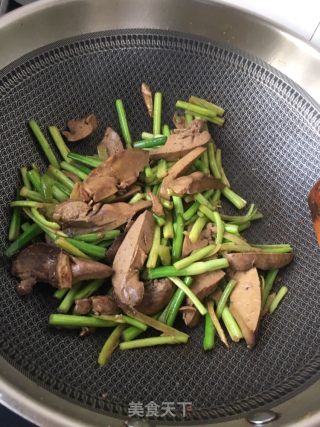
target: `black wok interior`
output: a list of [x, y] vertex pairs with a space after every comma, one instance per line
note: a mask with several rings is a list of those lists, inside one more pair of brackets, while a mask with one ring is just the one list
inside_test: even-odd
[[214, 140], [222, 149], [226, 172], [235, 190], [250, 202], [256, 203], [266, 218], [255, 223], [246, 234], [250, 241], [262, 243], [291, 243], [295, 249], [295, 261], [282, 272], [276, 287], [286, 284], [290, 293], [275, 314], [265, 319], [261, 326], [257, 347], [252, 351], [247, 350], [244, 343], [234, 344], [229, 351], [218, 344], [213, 352], [204, 352], [201, 345], [202, 326], [190, 331], [191, 341], [185, 345], [115, 353], [106, 368], [99, 368], [95, 360], [108, 332], [102, 331], [80, 340], [75, 332], [61, 332], [48, 327], [47, 317], [58, 305], [47, 285], [38, 285], [32, 295], [24, 298], [19, 297], [14, 290], [16, 280], [9, 274], [9, 262], [2, 257], [0, 277], [1, 282], [0, 305], [1, 321], [0, 354], [20, 371], [44, 388], [91, 409], [119, 416], [127, 414], [129, 402], [193, 402], [193, 411], [188, 414], [188, 420], [201, 423], [243, 413], [262, 406], [271, 405], [297, 392], [316, 377], [320, 367], [320, 309], [320, 256], [315, 241], [306, 201], [307, 193], [319, 175], [319, 111], [295, 85], [258, 60], [202, 40], [196, 40], [181, 35], [148, 31], [134, 31], [123, 33], [101, 33], [63, 42], [32, 53], [6, 69], [0, 76], [1, 146], [0, 214], [1, 250], [6, 247], [9, 216], [8, 202], [14, 198], [19, 182], [19, 167], [35, 161], [44, 168], [45, 162], [26, 125], [27, 120], [34, 118], [43, 126], [54, 125], [64, 128], [67, 120], [94, 112], [99, 120], [98, 132], [86, 142], [74, 143], [73, 150], [92, 154], [106, 126], [119, 127], [113, 100], [123, 98], [133, 136], [138, 140], [142, 130], [150, 130], [151, 124], [141, 99], [139, 88], [142, 81], [148, 82], [154, 90], [160, 90], [164, 97], [164, 122], [171, 123], [175, 100], [188, 98], [191, 94], [204, 97], [226, 108], [226, 126], [222, 129], [211, 127]]

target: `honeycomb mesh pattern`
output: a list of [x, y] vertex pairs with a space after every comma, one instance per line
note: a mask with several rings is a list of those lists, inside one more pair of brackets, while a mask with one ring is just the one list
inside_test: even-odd
[[319, 112], [295, 85], [258, 60], [202, 40], [191, 39], [186, 36], [148, 31], [133, 31], [129, 33], [102, 33], [48, 46], [27, 56], [0, 74], [1, 148], [0, 234], [2, 251], [6, 246], [9, 215], [8, 202], [13, 199], [19, 182], [18, 168], [34, 161], [44, 168], [45, 162], [26, 125], [27, 120], [34, 117], [42, 126], [53, 125], [64, 128], [67, 119], [95, 112], [99, 122], [98, 132], [89, 141], [75, 144], [73, 150], [92, 154], [107, 124], [119, 129], [113, 100], [120, 97], [124, 102], [131, 131], [135, 139], [139, 139], [140, 132], [151, 128], [139, 91], [140, 82], [145, 81], [164, 94], [164, 122], [171, 123], [175, 100], [194, 94], [212, 100], [226, 108], [226, 125], [223, 129], [211, 128], [216, 143], [222, 148], [225, 169], [234, 189], [250, 202], [255, 202], [265, 215], [263, 220], [254, 224], [247, 234], [249, 240], [264, 243], [290, 242], [295, 246], [295, 262], [282, 272], [276, 287], [286, 284], [289, 288], [289, 294], [276, 313], [262, 321], [257, 348], [249, 352], [243, 343], [234, 346], [227, 352], [219, 343], [213, 352], [204, 352], [201, 347], [202, 327], [191, 330], [189, 345], [161, 347], [129, 352], [116, 352], [103, 370], [96, 365], [97, 355], [108, 333], [102, 331], [80, 340], [74, 332], [62, 332], [48, 328], [47, 317], [58, 305], [47, 286], [38, 286], [30, 297], [19, 298], [13, 289], [17, 281], [9, 275], [9, 264], [4, 258], [1, 264], [1, 321], [0, 354], [25, 375], [52, 392], [93, 410], [120, 416], [126, 416], [129, 402], [192, 401], [193, 409], [186, 419], [197, 422], [222, 419], [275, 403], [297, 392], [316, 377], [320, 367], [320, 333], [319, 288], [320, 256], [316, 246], [305, 197], [319, 174]]

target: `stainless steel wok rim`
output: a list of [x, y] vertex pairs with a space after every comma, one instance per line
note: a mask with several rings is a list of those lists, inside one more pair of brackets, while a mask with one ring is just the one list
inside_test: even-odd
[[[157, 43], [167, 42], [174, 35], [178, 37], [179, 41], [176, 45], [172, 45], [173, 49], [183, 50], [186, 45], [195, 54], [205, 44], [208, 54], [213, 57], [212, 53], [215, 48], [229, 49], [230, 54], [227, 58], [219, 56], [219, 60], [238, 68], [242, 72], [248, 74], [256, 80], [264, 84], [265, 82], [273, 87], [274, 92], [295, 106], [298, 114], [302, 115], [304, 119], [308, 119], [308, 125], [320, 134], [320, 115], [317, 109], [317, 103], [294, 82], [267, 64], [239, 49], [231, 49], [224, 43], [215, 43], [203, 37], [194, 36], [191, 42], [187, 34], [170, 31], [170, 37], [165, 30], [157, 30], [155, 35], [153, 29], [129, 29], [116, 31], [113, 30], [95, 33], [90, 33], [90, 53], [99, 53], [113, 48], [117, 49], [121, 48], [122, 42], [126, 43], [126, 49], [131, 48], [139, 49], [145, 47], [141, 37], [146, 36], [154, 37], [147, 48], [157, 49]], [[0, 88], [0, 96], [6, 96], [29, 76], [34, 75], [48, 67], [47, 57], [51, 56], [49, 67], [82, 55], [83, 49], [87, 49], [88, 34], [61, 40], [27, 54], [0, 70], [0, 74], [3, 84]], [[68, 47], [68, 56], [65, 50], [58, 49], [62, 45]], [[260, 65], [264, 68], [260, 73]], [[298, 90], [293, 92], [292, 88]], [[55, 59], [52, 60], [52, 53]], [[104, 42], [106, 37], [108, 41]]]
[[[0, 384], [1, 399], [4, 404], [35, 422], [41, 425], [71, 426], [76, 425], [107, 425], [123, 425], [122, 421], [107, 417], [80, 407], [55, 396], [43, 389], [37, 390], [37, 386], [17, 371], [4, 360], [0, 360], [0, 365], [3, 379]], [[319, 425], [320, 415], [317, 411], [317, 399], [314, 398], [320, 390], [320, 385], [316, 383], [299, 395], [280, 405], [275, 410], [281, 414], [279, 425], [295, 425], [295, 421], [301, 420], [298, 425]], [[249, 17], [263, 27], [267, 25], [269, 30], [281, 35], [291, 43], [304, 47], [307, 53], [314, 55], [315, 51], [300, 41], [285, 33], [256, 18]], [[55, 7], [57, 3], [51, 0], [45, 0], [24, 9], [23, 17], [26, 19], [34, 13], [44, 11], [47, 6]], [[0, 34], [5, 27], [15, 23], [23, 16], [19, 11], [9, 15], [0, 22]], [[241, 425], [236, 421], [222, 424], [225, 425]], [[229, 13], [238, 13], [232, 8], [226, 7]], [[64, 3], [69, 4], [76, 3], [72, 1], [61, 1], [60, 5]], [[303, 89], [307, 89], [308, 85], [304, 86], [299, 80], [299, 84]], [[190, 0], [190, 4], [197, 4], [199, 8], [199, 2]], [[307, 412], [310, 418], [301, 419]], [[123, 1], [115, 1], [116, 6], [120, 5]], [[239, 16], [248, 17], [248, 15], [241, 12]], [[286, 394], [282, 399], [288, 399], [290, 395]], [[216, 4], [205, 7], [215, 8]], [[309, 374], [314, 377], [315, 371]], [[80, 1], [84, 5], [88, 1]], [[179, 0], [170, 3], [177, 4]], [[98, 4], [100, 0], [92, 2]], [[257, 404], [259, 401], [259, 396], [257, 396]], [[296, 412], [298, 407], [301, 412]], [[289, 415], [290, 421], [286, 419]], [[248, 51], [254, 55], [256, 53]], [[313, 411], [313, 416], [309, 415]], [[320, 61], [318, 57], [318, 66]]]
[[[57, 41], [85, 34], [108, 30], [130, 29], [134, 28], [141, 29], [145, 28], [175, 31], [211, 39], [244, 51], [268, 64], [298, 84], [301, 90], [320, 104], [320, 90], [317, 78], [320, 59], [320, 51], [286, 29], [276, 26], [271, 22], [235, 7], [223, 4], [216, 0], [132, 0], [129, 6], [125, 0], [109, 0], [105, 17], [103, 13], [104, 0], [41, 0], [7, 14], [0, 19], [0, 31], [5, 38], [10, 37], [11, 46], [3, 45], [0, 60], [0, 70], [29, 52]], [[46, 21], [38, 24], [41, 37], [37, 37], [34, 25], [37, 24], [37, 16], [47, 16], [52, 13], [60, 18], [58, 36], [56, 21]], [[80, 16], [75, 15], [70, 19], [68, 13], [71, 9]], [[183, 10], [178, 6], [183, 5]]]

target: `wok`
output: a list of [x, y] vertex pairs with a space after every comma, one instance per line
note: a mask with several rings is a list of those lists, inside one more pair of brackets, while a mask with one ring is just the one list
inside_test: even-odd
[[[102, 332], [80, 341], [72, 332], [59, 332], [48, 328], [47, 317], [57, 307], [49, 289], [39, 286], [32, 296], [20, 299], [14, 291], [15, 280], [10, 276], [8, 262], [2, 258], [0, 277], [1, 283], [1, 328], [0, 345], [1, 399], [4, 404], [42, 426], [123, 426], [126, 419], [129, 425], [211, 424], [242, 427], [245, 423], [276, 418], [270, 425], [319, 426], [320, 320], [319, 253], [313, 234], [305, 197], [319, 174], [320, 147], [319, 136], [319, 53], [298, 39], [262, 20], [235, 9], [211, 2], [186, 0], [130, 0], [78, 0], [44, 0], [5, 16], [0, 22], [1, 53], [0, 57], [1, 165], [1, 247], [5, 248], [9, 216], [8, 205], [19, 182], [18, 167], [33, 162], [46, 164], [25, 126], [28, 119], [35, 118], [43, 125], [53, 124], [63, 128], [68, 118], [83, 116], [92, 111], [96, 113], [100, 124], [96, 138], [77, 146], [83, 153], [92, 150], [107, 124], [118, 125], [113, 102], [118, 97], [124, 98], [132, 132], [135, 136], [149, 125], [137, 90], [142, 80], [163, 92], [165, 120], [170, 121], [175, 100], [193, 94], [210, 99], [226, 108], [226, 127], [221, 130], [214, 129], [214, 137], [223, 150], [225, 167], [235, 189], [249, 201], [254, 201], [265, 215], [265, 220], [250, 229], [249, 240], [260, 242], [290, 242], [295, 248], [295, 263], [282, 272], [282, 280], [291, 289], [286, 300], [275, 314], [263, 322], [257, 347], [251, 352], [242, 345], [234, 345], [229, 352], [219, 345], [213, 353], [203, 353], [200, 344], [202, 328], [192, 330], [189, 345], [116, 353], [107, 367], [100, 369], [96, 363], [97, 352], [106, 338]], [[192, 402], [193, 409], [184, 417], [157, 417], [137, 422], [128, 418], [128, 403], [141, 401], [144, 405], [150, 402]]]

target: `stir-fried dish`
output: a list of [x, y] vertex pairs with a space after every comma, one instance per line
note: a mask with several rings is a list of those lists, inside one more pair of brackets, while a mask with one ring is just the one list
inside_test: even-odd
[[[49, 161], [49, 168], [40, 171], [36, 164], [20, 167], [23, 185], [19, 190], [17, 199], [11, 203], [12, 214], [9, 232], [10, 245], [5, 256], [13, 258], [12, 274], [18, 278], [17, 292], [21, 295], [30, 294], [37, 283], [46, 283], [55, 288], [54, 296], [58, 301], [57, 312], [50, 315], [48, 324], [61, 328], [78, 328], [81, 336], [93, 333], [99, 328], [113, 328], [99, 354], [98, 364], [105, 365], [115, 349], [125, 350], [158, 345], [188, 343], [188, 329], [204, 324], [203, 350], [212, 350], [218, 337], [226, 347], [243, 339], [250, 350], [254, 347], [260, 322], [266, 313], [273, 313], [287, 292], [285, 285], [276, 292], [271, 291], [279, 270], [289, 264], [293, 257], [291, 244], [250, 244], [242, 233], [263, 215], [253, 203], [243, 213], [232, 215], [226, 213], [226, 205], [230, 204], [239, 210], [246, 209], [247, 202], [232, 189], [222, 164], [222, 151], [215, 143], [207, 125], [224, 126], [224, 109], [203, 99], [193, 96], [187, 101], [177, 101], [172, 130], [162, 122], [162, 95], [159, 91], [153, 95], [148, 85], [143, 83], [141, 89], [142, 97], [152, 124], [152, 132], [142, 132], [141, 139], [133, 143], [122, 99], [115, 102], [122, 137], [111, 127], [106, 128], [102, 141], [98, 143], [95, 154], [86, 155], [75, 153], [76, 142], [93, 136], [99, 124], [94, 114], [67, 122], [68, 129], [62, 132], [52, 125], [48, 129], [56, 150], [51, 147], [36, 121], [30, 120], [29, 125], [34, 136]], [[187, 326], [183, 331], [174, 327], [179, 316]], [[143, 337], [148, 328], [157, 332]]]

